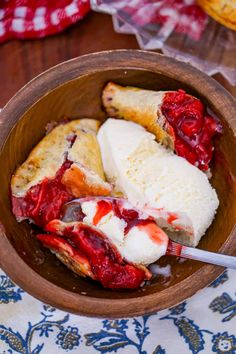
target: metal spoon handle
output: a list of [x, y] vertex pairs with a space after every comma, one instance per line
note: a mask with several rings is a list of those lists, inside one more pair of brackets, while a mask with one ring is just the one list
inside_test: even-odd
[[181, 257], [197, 260], [204, 262], [221, 266], [231, 268], [236, 270], [236, 257], [217, 253], [215, 253], [203, 250], [188, 247], [184, 247], [184, 248], [181, 253]]
[[195, 248], [189, 247], [184, 246], [170, 240], [168, 246], [167, 255], [173, 255], [189, 259], [192, 259], [204, 262], [234, 269], [236, 270], [236, 257], [217, 253], [207, 251]]

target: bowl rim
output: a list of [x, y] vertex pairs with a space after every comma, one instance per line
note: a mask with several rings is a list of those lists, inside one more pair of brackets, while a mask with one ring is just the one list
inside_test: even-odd
[[[236, 101], [225, 89], [212, 78], [188, 64], [161, 54], [139, 50], [109, 50], [85, 55], [63, 62], [41, 73], [20, 89], [8, 102], [0, 113], [1, 128], [0, 133], [0, 152], [13, 127], [27, 110], [45, 95], [56, 88], [79, 77], [101, 71], [119, 69], [125, 70], [130, 69], [159, 73], [180, 81], [184, 72], [191, 80], [191, 85], [201, 96], [210, 101], [209, 91], [214, 102], [216, 114], [219, 112], [225, 119], [236, 136]], [[56, 285], [47, 280], [32, 269], [17, 253], [5, 234], [4, 227], [0, 221], [0, 266], [12, 280], [30, 294], [42, 301], [60, 309], [81, 315], [112, 318], [129, 317], [150, 313], [176, 305], [176, 298], [180, 302], [191, 296], [197, 291], [210, 284], [223, 271], [222, 267], [205, 264], [195, 272], [181, 281], [181, 295], [179, 291], [180, 282], [157, 293], [149, 294], [127, 299], [109, 299], [93, 297], [71, 292]], [[236, 226], [218, 251], [228, 254], [235, 254], [236, 248]], [[10, 258], [8, 254], [14, 254], [14, 267]], [[192, 288], [193, 281], [197, 286]], [[222, 96], [225, 101], [222, 105]], [[6, 120], [9, 124], [3, 124]]]

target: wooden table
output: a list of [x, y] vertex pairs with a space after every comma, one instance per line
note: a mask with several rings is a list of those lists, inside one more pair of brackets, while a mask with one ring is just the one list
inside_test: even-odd
[[[135, 49], [139, 47], [134, 36], [114, 33], [111, 17], [104, 14], [94, 13], [90, 13], [86, 18], [62, 33], [45, 39], [25, 41], [12, 40], [0, 46], [0, 108], [14, 95], [17, 90], [34, 77], [48, 68], [61, 62], [81, 55], [97, 51], [113, 49]], [[236, 87], [232, 87], [220, 74], [214, 77], [222, 84], [236, 97]]]

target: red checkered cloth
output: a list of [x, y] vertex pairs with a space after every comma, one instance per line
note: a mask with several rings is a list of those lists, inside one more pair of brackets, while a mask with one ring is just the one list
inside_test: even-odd
[[12, 38], [28, 39], [29, 38], [40, 38], [60, 32], [72, 24], [75, 23], [86, 15], [90, 9], [90, 4], [89, 0], [0, 0], [0, 43]]

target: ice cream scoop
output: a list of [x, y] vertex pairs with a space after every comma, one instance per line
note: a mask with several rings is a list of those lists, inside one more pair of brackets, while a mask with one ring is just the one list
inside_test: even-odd
[[185, 159], [175, 154], [155, 141], [155, 136], [147, 131], [139, 125], [132, 122], [115, 119], [108, 119], [102, 126], [98, 133], [98, 139], [101, 151], [104, 170], [108, 181], [113, 184], [115, 192], [123, 194], [129, 201], [133, 205], [142, 209], [146, 206], [154, 209], [155, 215], [159, 225], [168, 229], [168, 234], [173, 240], [184, 244], [188, 246], [196, 246], [203, 235], [212, 222], [219, 203], [216, 191], [212, 187], [206, 175], [196, 167], [191, 164]]

